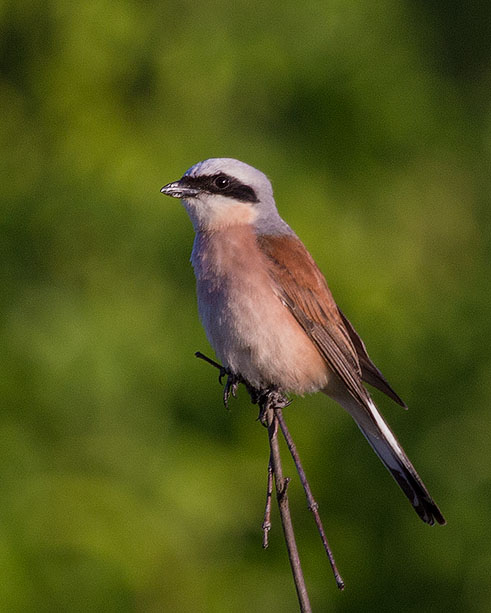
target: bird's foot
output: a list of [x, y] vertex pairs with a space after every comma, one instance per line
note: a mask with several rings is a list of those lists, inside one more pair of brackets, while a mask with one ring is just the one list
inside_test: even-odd
[[228, 402], [231, 394], [235, 399], [239, 384], [244, 382], [240, 376], [233, 373], [228, 369], [200, 352], [196, 352], [194, 356], [205, 361], [219, 370], [219, 374], [218, 379], [220, 384], [222, 385], [222, 379], [226, 376], [227, 378], [224, 389], [223, 396], [223, 401], [226, 408], [229, 409]]
[[275, 409], [282, 409], [290, 405], [292, 401], [280, 390], [277, 388], [273, 387], [258, 391], [256, 401], [260, 408], [259, 412], [258, 419], [264, 426], [268, 427], [269, 423], [268, 414]]
[[238, 387], [241, 382], [241, 378], [238, 376], [230, 372], [225, 368], [223, 366], [220, 372], [219, 379], [220, 383], [222, 383], [222, 379], [226, 374], [227, 378], [224, 388], [223, 395], [223, 402], [225, 407], [229, 410], [229, 399], [231, 395], [235, 398], [237, 397], [237, 391]]

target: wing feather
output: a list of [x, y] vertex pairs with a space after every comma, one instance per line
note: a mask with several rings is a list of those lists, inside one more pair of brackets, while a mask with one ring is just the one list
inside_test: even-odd
[[257, 239], [259, 247], [267, 259], [270, 275], [282, 300], [308, 335], [331, 368], [345, 384], [350, 394], [365, 406], [370, 398], [362, 384], [362, 380], [376, 387], [402, 406], [407, 406], [391, 387], [382, 374], [369, 357], [363, 342], [349, 321], [339, 309], [336, 304], [325, 279], [312, 257], [300, 240], [295, 235], [258, 235]]
[[368, 403], [368, 395], [361, 382], [361, 369], [356, 351], [326, 282], [312, 257], [298, 238], [294, 236], [259, 235], [257, 239], [260, 248], [267, 257], [270, 275], [281, 298], [334, 372], [339, 376], [352, 396], [364, 405]]

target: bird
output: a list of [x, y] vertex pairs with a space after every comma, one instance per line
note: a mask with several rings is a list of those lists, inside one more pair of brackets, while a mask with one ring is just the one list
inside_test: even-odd
[[161, 193], [181, 200], [191, 220], [195, 233], [191, 259], [195, 274], [199, 316], [211, 346], [227, 371], [257, 390], [272, 388], [289, 395], [303, 395], [320, 391], [340, 404], [351, 416], [377, 455], [396, 481], [422, 520], [430, 525], [447, 523], [399, 442], [380, 413], [364, 384], [375, 387], [403, 407], [408, 408], [369, 357], [364, 343], [353, 326], [335, 302], [324, 276], [303, 243], [278, 212], [271, 183], [263, 172], [241, 161], [231, 158], [210, 158], [193, 165], [181, 178], [162, 187]]

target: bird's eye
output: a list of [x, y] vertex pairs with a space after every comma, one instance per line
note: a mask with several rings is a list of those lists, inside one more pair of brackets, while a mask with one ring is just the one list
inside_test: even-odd
[[217, 188], [221, 190], [225, 189], [229, 186], [230, 182], [230, 180], [227, 176], [223, 175], [219, 175], [215, 178], [214, 183]]

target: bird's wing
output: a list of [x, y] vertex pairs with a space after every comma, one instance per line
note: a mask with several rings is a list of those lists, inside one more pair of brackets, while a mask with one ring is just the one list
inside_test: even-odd
[[275, 283], [280, 296], [331, 368], [345, 384], [351, 396], [366, 406], [369, 396], [362, 384], [362, 380], [376, 387], [403, 406], [405, 405], [370, 359], [363, 342], [349, 321], [336, 305], [325, 279], [312, 257], [303, 244], [296, 236], [257, 235], [258, 246], [267, 258], [270, 275]]
[[325, 280], [310, 254], [300, 240], [294, 236], [258, 235], [257, 239], [259, 247], [266, 257], [270, 275], [275, 284], [278, 294], [315, 345], [328, 364], [344, 383], [351, 396], [366, 406], [369, 398], [367, 393], [361, 382], [362, 372], [355, 348]]
[[262, 235], [257, 237], [259, 246], [267, 260], [270, 276], [275, 284], [277, 293], [313, 342], [332, 370], [338, 375], [345, 385], [347, 394], [336, 399], [352, 416], [368, 441], [408, 498], [418, 514], [427, 524], [446, 523], [444, 518], [401, 446], [381, 415], [362, 384], [362, 378], [380, 389], [396, 400], [403, 404], [368, 357], [365, 346], [349, 322], [339, 310], [323, 276], [303, 244], [294, 236], [280, 236]]

